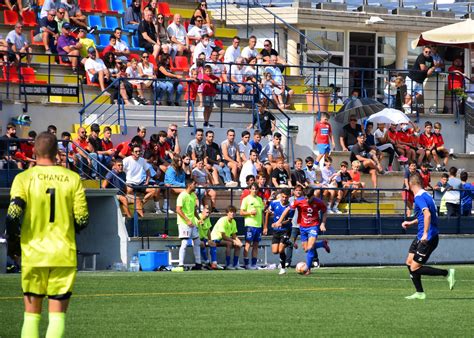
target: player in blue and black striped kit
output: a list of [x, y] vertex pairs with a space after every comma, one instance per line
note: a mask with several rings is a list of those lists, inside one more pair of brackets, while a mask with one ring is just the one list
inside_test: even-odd
[[286, 248], [290, 243], [290, 239], [292, 220], [294, 213], [292, 209], [281, 223], [281, 226], [276, 226], [282, 215], [289, 205], [289, 198], [291, 194], [290, 189], [283, 189], [280, 193], [279, 199], [271, 202], [267, 210], [264, 229], [268, 229], [268, 223], [270, 214], [273, 214], [273, 220], [271, 225], [273, 230], [272, 245], [272, 254], [280, 254], [280, 260], [281, 268], [279, 274], [281, 275], [286, 273], [285, 265], [286, 263]]
[[437, 210], [435, 203], [431, 195], [422, 189], [422, 178], [418, 175], [412, 175], [409, 180], [409, 184], [414, 196], [414, 209], [416, 217], [413, 221], [404, 221], [401, 226], [405, 229], [413, 225], [418, 225], [418, 229], [417, 236], [410, 246], [408, 255], [406, 262], [412, 280], [417, 292], [410, 296], [405, 299], [425, 299], [426, 297], [422, 286], [421, 277], [422, 275], [447, 277], [450, 289], [452, 290], [455, 284], [454, 269], [445, 270], [423, 265], [428, 261], [431, 254], [438, 246], [439, 236]]

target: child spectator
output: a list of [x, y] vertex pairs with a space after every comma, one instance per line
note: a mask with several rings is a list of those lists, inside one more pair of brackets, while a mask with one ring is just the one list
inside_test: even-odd
[[75, 159], [76, 159], [73, 147], [71, 140], [71, 134], [66, 131], [61, 134], [61, 140], [58, 141], [58, 154], [60, 161], [61, 165], [70, 169], [73, 170], [75, 166]]
[[345, 199], [348, 193], [346, 189], [351, 187], [352, 185], [352, 177], [348, 171], [348, 164], [346, 161], [342, 161], [340, 165], [340, 171], [339, 169], [338, 174], [340, 177], [340, 181], [337, 182], [339, 188], [345, 188], [338, 191], [336, 202], [334, 203], [335, 207], [333, 207], [333, 211], [337, 212], [338, 211], [337, 207], [339, 203]]
[[[332, 165], [333, 159], [329, 156], [325, 159], [324, 166], [321, 171], [322, 181], [322, 188], [337, 188], [338, 184], [340, 181], [340, 177]], [[337, 213], [341, 213], [337, 208], [337, 203], [336, 205], [335, 200], [337, 193], [337, 189], [323, 189], [323, 197], [328, 196], [328, 214]], [[335, 207], [333, 205], [334, 202]]]
[[[192, 172], [192, 177], [196, 184], [197, 185], [196, 190], [196, 194], [199, 199], [200, 205], [204, 204], [209, 207], [212, 212], [218, 212], [215, 207], [216, 203], [216, 197], [217, 195], [215, 190], [211, 189], [199, 189], [205, 187], [209, 187], [211, 184], [211, 176], [207, 170], [204, 166], [204, 161], [201, 157], [196, 160], [196, 166]], [[205, 203], [204, 198], [209, 198], [210, 203]]]
[[440, 122], [436, 122], [435, 124], [434, 122], [434, 130], [433, 134], [435, 138], [435, 142], [436, 150], [438, 156], [443, 159], [443, 163], [442, 170], [446, 172], [446, 168], [448, 165], [449, 156], [449, 152], [444, 146], [444, 142], [443, 137], [441, 133], [442, 126]]
[[217, 88], [216, 84], [220, 82], [220, 79], [216, 76], [212, 74], [212, 68], [210, 65], [206, 65], [204, 68], [203, 86], [202, 90], [204, 109], [204, 127], [208, 127], [211, 128], [215, 126], [209, 123], [209, 121], [212, 111], [216, 94], [217, 94]]
[[186, 85], [186, 90], [185, 99], [187, 103], [187, 113], [185, 117], [184, 127], [194, 127], [190, 122], [190, 115], [193, 109], [196, 99], [198, 91], [199, 83], [198, 77], [198, 73], [197, 69], [192, 69], [190, 72], [190, 77], [187, 78], [188, 81]]
[[402, 193], [402, 198], [403, 200], [406, 204], [406, 217], [410, 217], [413, 209], [414, 197], [413, 193], [410, 189], [409, 182], [410, 177], [418, 174], [417, 169], [417, 165], [415, 161], [410, 161], [408, 167], [405, 171], [404, 176], [404, 182], [402, 187], [404, 190]]
[[444, 196], [447, 190], [451, 189], [451, 187], [448, 182], [449, 176], [447, 173], [443, 173], [439, 182], [433, 187], [434, 193], [434, 197], [435, 203], [438, 209], [438, 213], [440, 213], [441, 209], [441, 204]]
[[334, 149], [335, 144], [331, 126], [329, 123], [329, 115], [326, 113], [321, 113], [321, 120], [315, 124], [314, 129], [313, 137], [313, 141], [317, 146], [318, 153], [315, 163], [317, 167], [322, 157], [327, 158], [331, 151], [331, 141]]
[[388, 132], [386, 128], [384, 123], [378, 123], [377, 128], [374, 133], [374, 138], [375, 144], [378, 150], [382, 152], [385, 152], [389, 154], [389, 160], [388, 171], [393, 171], [393, 163], [395, 152], [399, 156], [398, 161], [404, 163], [408, 161], [408, 160], [398, 148], [396, 145], [396, 134], [395, 136], [395, 140], [391, 140]]
[[284, 166], [284, 162], [283, 158], [278, 158], [276, 161], [276, 167], [272, 170], [271, 175], [271, 182], [273, 187], [291, 187], [291, 181], [287, 171], [285, 170]]
[[313, 157], [309, 156], [305, 159], [306, 165], [306, 167], [302, 170], [304, 170], [308, 185], [311, 187], [319, 187], [320, 185], [317, 177], [316, 166], [314, 166], [314, 161]]
[[295, 160], [295, 168], [291, 175], [291, 183], [294, 187], [298, 185], [304, 188], [308, 187], [308, 183], [305, 172], [303, 169], [303, 161], [300, 157]]
[[145, 85], [143, 81], [144, 80], [140, 80], [137, 78], [141, 78], [140, 74], [138, 70], [138, 63], [137, 59], [133, 58], [130, 63], [130, 66], [127, 67], [126, 72], [128, 78], [132, 78], [128, 81], [137, 89], [138, 96], [134, 98], [133, 99], [134, 104], [137, 105], [146, 105], [150, 104], [150, 101], [146, 100], [144, 97], [144, 93]]
[[388, 130], [387, 131], [387, 141], [393, 144], [397, 152], [401, 156], [403, 156], [403, 159], [407, 159], [405, 163], [411, 160], [415, 160], [415, 152], [407, 145], [401, 144], [400, 140], [399, 139], [399, 133], [397, 130], [397, 124], [391, 124]]
[[429, 121], [425, 121], [425, 128], [423, 133], [420, 137], [420, 144], [425, 150], [425, 157], [428, 164], [431, 160], [432, 157], [436, 164], [436, 171], [443, 171], [437, 154], [436, 147], [436, 138], [432, 132], [433, 124]]
[[447, 213], [448, 217], [456, 217], [460, 215], [460, 191], [462, 188], [462, 184], [461, 180], [456, 177], [457, 173], [457, 168], [451, 167], [449, 170], [449, 176], [448, 183], [452, 189], [447, 192], [444, 197], [446, 203]]
[[460, 178], [463, 185], [462, 186], [463, 191], [461, 191], [461, 215], [463, 216], [467, 216], [471, 215], [472, 209], [472, 202], [474, 195], [474, 186], [470, 183], [467, 182], [468, 178], [468, 173], [464, 171], [460, 174]]
[[423, 164], [422, 162], [421, 168], [419, 172], [420, 176], [421, 176], [423, 185], [422, 188], [426, 190], [429, 189], [433, 189], [433, 187], [431, 185], [431, 175], [429, 169], [429, 164], [425, 162]]
[[[128, 207], [128, 203], [129, 201], [126, 194], [126, 175], [123, 170], [123, 164], [122, 159], [112, 160], [112, 170], [108, 172], [105, 178], [102, 182], [102, 188], [113, 188], [118, 189], [117, 198], [120, 204], [120, 208], [127, 218], [131, 218], [132, 215]], [[137, 213], [142, 213], [141, 216], [143, 216], [143, 212], [140, 198], [136, 198], [136, 203]], [[132, 202], [133, 202], [133, 197], [131, 198]]]
[[[365, 188], [365, 183], [361, 181], [361, 174], [359, 170], [361, 165], [360, 161], [356, 160], [354, 160], [351, 164], [352, 169], [348, 171], [351, 176], [352, 180], [351, 183], [351, 187], [355, 189], [361, 189]], [[363, 198], [363, 190], [355, 190], [351, 191], [351, 200], [354, 202], [369, 203], [368, 201]], [[357, 193], [359, 193], [360, 191], [360, 199], [357, 199]]]

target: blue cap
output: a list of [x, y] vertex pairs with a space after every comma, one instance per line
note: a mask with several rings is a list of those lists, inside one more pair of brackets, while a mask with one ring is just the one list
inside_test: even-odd
[[66, 22], [66, 23], [63, 24], [62, 28], [69, 30], [72, 28], [71, 24]]

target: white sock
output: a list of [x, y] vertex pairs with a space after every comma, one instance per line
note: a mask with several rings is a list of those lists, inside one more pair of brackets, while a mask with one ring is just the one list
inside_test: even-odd
[[333, 205], [333, 209], [337, 209], [339, 202], [337, 201], [335, 201]]
[[182, 239], [181, 244], [179, 251], [179, 266], [183, 266], [184, 265], [184, 261], [185, 257], [186, 249], [188, 241], [187, 239]]
[[195, 258], [195, 263], [197, 264], [201, 264], [201, 249], [200, 245], [201, 243], [200, 238], [195, 238], [197, 239], [193, 239], [193, 250]]
[[168, 208], [168, 200], [166, 199], [164, 199], [163, 204], [163, 210], [165, 210], [165, 212]]
[[157, 211], [160, 210], [160, 202], [158, 201], [155, 202], [155, 207]]

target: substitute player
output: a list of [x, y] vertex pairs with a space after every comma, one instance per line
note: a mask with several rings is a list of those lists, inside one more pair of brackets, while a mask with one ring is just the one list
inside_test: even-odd
[[[11, 199], [6, 220], [7, 236], [10, 251], [15, 249], [16, 245], [21, 241], [22, 271], [22, 284], [25, 308], [22, 337], [39, 337], [39, 328], [43, 297], [48, 296], [49, 314], [49, 322], [46, 337], [63, 337], [65, 329], [65, 317], [76, 276], [77, 260], [75, 235], [87, 226], [89, 215], [84, 190], [79, 175], [61, 166], [56, 166], [57, 140], [53, 134], [43, 132], [35, 140], [35, 150], [37, 165], [17, 175], [14, 180], [11, 189]], [[23, 218], [20, 231], [20, 220], [23, 214]]]
[[[314, 248], [318, 234], [319, 229], [324, 232], [326, 231], [327, 208], [324, 202], [314, 196], [314, 189], [310, 189], [305, 199], [295, 200], [282, 214], [280, 218], [277, 222], [276, 226], [281, 226], [283, 219], [284, 221], [291, 210], [297, 210], [300, 217], [301, 215], [300, 230], [300, 234], [303, 248], [307, 254], [306, 261], [308, 269], [305, 274], [309, 276], [314, 256], [315, 248]], [[322, 218], [320, 223], [319, 212], [322, 212]]]
[[[244, 263], [246, 269], [255, 270], [257, 269], [258, 246], [262, 235], [262, 231], [263, 213], [265, 205], [261, 197], [258, 196], [259, 187], [257, 183], [253, 183], [250, 187], [250, 194], [242, 200], [240, 212], [240, 216], [244, 216], [244, 220], [246, 232], [244, 252]], [[251, 266], [249, 263], [248, 255], [251, 245], [252, 247], [252, 253]], [[267, 231], [266, 227], [264, 227], [263, 234], [266, 235]]]
[[435, 268], [423, 265], [428, 261], [431, 254], [436, 248], [439, 240], [438, 233], [438, 221], [436, 205], [431, 195], [422, 189], [422, 178], [418, 175], [412, 175], [409, 180], [409, 184], [414, 196], [414, 208], [416, 219], [409, 221], [404, 221], [401, 226], [405, 229], [413, 225], [418, 225], [418, 229], [417, 236], [411, 244], [406, 262], [413, 283], [417, 292], [412, 295], [405, 298], [408, 299], [425, 299], [426, 297], [422, 286], [421, 275], [436, 276], [446, 276], [451, 290], [455, 287], [455, 269], [448, 270]]
[[197, 185], [195, 181], [191, 180], [186, 183], [186, 189], [178, 195], [176, 204], [177, 222], [181, 244], [179, 251], [179, 266], [173, 269], [174, 272], [180, 272], [184, 271], [184, 262], [186, 250], [188, 244], [188, 240], [192, 239], [193, 245], [193, 250], [196, 264], [194, 268], [196, 270], [202, 270], [200, 247], [200, 239], [197, 226], [199, 221], [199, 216], [196, 210], [196, 205], [197, 197], [195, 193], [196, 187]]
[[272, 246], [272, 254], [279, 254], [281, 267], [279, 274], [281, 275], [286, 274], [285, 263], [286, 265], [286, 248], [290, 243], [290, 239], [292, 220], [294, 213], [293, 209], [289, 212], [287, 218], [281, 222], [281, 227], [277, 226], [277, 223], [283, 213], [289, 205], [289, 198], [291, 193], [290, 189], [283, 189], [279, 195], [279, 200], [275, 200], [270, 203], [266, 213], [264, 228], [268, 228], [269, 219], [271, 214], [273, 214], [273, 221], [271, 225], [273, 229]]
[[[210, 219], [210, 206], [204, 206], [202, 211], [199, 216], [198, 225], [198, 230], [200, 239], [201, 255], [201, 259], [204, 263], [203, 267], [207, 269], [221, 270], [224, 268], [217, 264], [217, 250], [215, 242], [211, 238], [211, 229], [212, 225]], [[209, 261], [207, 251], [208, 246], [210, 250], [211, 261]]]

